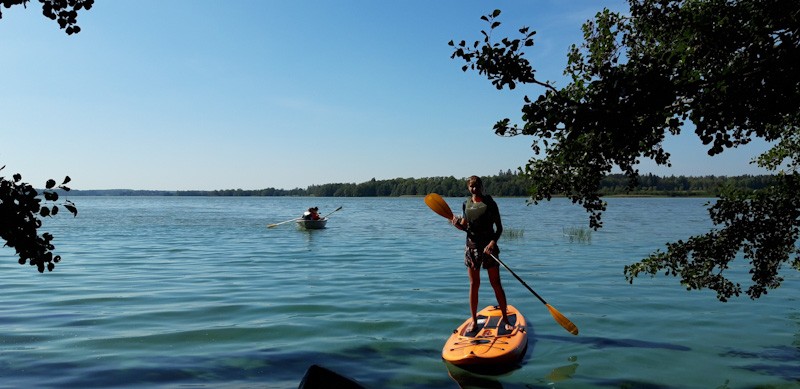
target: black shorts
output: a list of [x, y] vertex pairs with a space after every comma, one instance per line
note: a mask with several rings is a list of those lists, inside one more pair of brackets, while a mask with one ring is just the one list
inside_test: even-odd
[[[485, 270], [499, 266], [498, 261], [483, 252], [484, 247], [480, 247], [470, 248], [468, 244], [465, 249], [465, 258], [464, 262], [466, 267], [473, 269], [480, 269], [482, 266]], [[496, 256], [499, 256], [500, 250], [496, 244], [492, 253]]]

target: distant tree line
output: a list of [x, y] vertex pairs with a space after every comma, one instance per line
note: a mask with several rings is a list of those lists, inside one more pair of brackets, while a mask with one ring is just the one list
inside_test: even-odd
[[726, 190], [752, 191], [767, 188], [774, 180], [774, 175], [753, 175], [733, 176], [729, 177], [712, 175], [696, 177], [678, 176], [661, 177], [651, 174], [638, 176], [638, 186], [630, 192], [627, 188], [629, 178], [621, 174], [606, 176], [601, 182], [601, 193], [606, 196], [637, 195], [674, 196], [719, 197], [722, 192]]
[[[444, 177], [410, 178], [398, 178], [383, 180], [372, 179], [361, 183], [333, 183], [318, 185], [312, 185], [306, 188], [284, 189], [269, 188], [253, 190], [231, 189], [203, 191], [199, 190], [179, 191], [135, 190], [126, 189], [106, 190], [72, 190], [70, 195], [139, 196], [260, 196], [271, 197], [275, 196], [352, 197], [384, 197], [421, 196], [433, 192], [448, 197], [458, 197], [467, 195], [465, 183], [466, 178]], [[638, 180], [638, 187], [632, 190], [628, 190], [629, 178], [621, 174], [608, 175], [601, 183], [601, 191], [604, 196], [626, 196], [717, 197], [725, 190], [753, 191], [767, 187], [775, 177], [770, 175], [715, 176], [677, 176], [661, 177], [653, 174], [641, 175]], [[493, 176], [482, 177], [488, 193], [500, 197], [528, 197], [530, 184], [522, 174], [509, 170]]]

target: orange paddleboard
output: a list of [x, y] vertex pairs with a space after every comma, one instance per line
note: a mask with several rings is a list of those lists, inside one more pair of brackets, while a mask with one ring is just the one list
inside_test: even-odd
[[466, 331], [473, 320], [469, 318], [457, 328], [453, 332], [443, 347], [442, 355], [443, 359], [457, 366], [487, 366], [518, 362], [524, 356], [527, 349], [527, 330], [525, 318], [515, 307], [508, 305], [507, 312], [510, 323], [513, 328], [509, 329], [501, 324], [502, 315], [500, 309], [494, 306], [488, 306], [478, 313], [478, 325], [470, 331]]

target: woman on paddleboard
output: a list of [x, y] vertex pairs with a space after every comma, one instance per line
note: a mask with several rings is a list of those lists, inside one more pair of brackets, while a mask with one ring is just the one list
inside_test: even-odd
[[506, 326], [510, 327], [507, 312], [507, 305], [506, 296], [500, 278], [499, 263], [489, 255], [499, 256], [500, 249], [497, 244], [503, 230], [499, 209], [496, 202], [490, 196], [485, 194], [481, 178], [477, 176], [471, 176], [467, 181], [467, 187], [471, 196], [462, 204], [462, 216], [453, 216], [452, 223], [456, 228], [467, 232], [465, 252], [465, 264], [468, 270], [470, 285], [469, 300], [473, 327], [477, 327], [477, 315], [480, 281], [480, 271], [481, 267], [486, 269], [500, 309], [502, 313], [502, 319]]

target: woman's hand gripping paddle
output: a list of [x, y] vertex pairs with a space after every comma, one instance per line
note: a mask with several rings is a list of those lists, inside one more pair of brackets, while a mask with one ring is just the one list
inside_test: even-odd
[[[505, 268], [536, 297], [545, 305], [556, 322], [573, 335], [578, 335], [579, 330], [570, 320], [549, 304], [521, 279], [518, 275], [496, 256], [490, 255]], [[439, 194], [431, 193], [426, 196], [424, 200], [426, 204], [435, 212], [448, 220], [452, 220], [453, 214], [449, 206]]]

